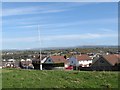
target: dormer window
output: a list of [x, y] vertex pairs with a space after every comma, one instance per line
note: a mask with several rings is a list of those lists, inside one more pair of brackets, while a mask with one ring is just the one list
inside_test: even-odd
[[104, 63], [104, 61], [102, 60], [100, 60], [100, 63]]
[[48, 61], [51, 62], [50, 58]]

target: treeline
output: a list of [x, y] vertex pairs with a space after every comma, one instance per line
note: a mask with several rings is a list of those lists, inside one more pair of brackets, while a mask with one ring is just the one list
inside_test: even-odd
[[[118, 51], [118, 48], [71, 48], [73, 49], [70, 48], [68, 49], [62, 49], [48, 50], [42, 50], [42, 54], [47, 55], [52, 55], [56, 54], [61, 55], [65, 55], [70, 56], [71, 54], [70, 53], [72, 52], [79, 55], [80, 54], [95, 53], [107, 53], [107, 52], [112, 54], [115, 53], [119, 53], [120, 51]], [[32, 56], [38, 55], [40, 51], [38, 50], [22, 50], [20, 51], [3, 51], [2, 54], [2, 58], [8, 60], [6, 59], [10, 59], [13, 58], [17, 60], [31, 58], [35, 58]]]

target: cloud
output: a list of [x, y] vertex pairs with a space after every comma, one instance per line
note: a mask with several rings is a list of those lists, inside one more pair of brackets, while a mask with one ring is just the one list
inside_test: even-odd
[[39, 8], [37, 7], [22, 7], [18, 8], [12, 8], [8, 9], [7, 7], [7, 9], [3, 9], [3, 15], [1, 16], [6, 16], [17, 15], [21, 15], [28, 14], [32, 14], [39, 10]]
[[42, 39], [45, 40], [74, 40], [87, 39], [87, 40], [92, 39], [100, 38], [111, 37], [117, 37], [116, 34], [101, 34], [103, 35], [99, 34], [94, 34], [89, 33], [85, 34], [77, 34], [73, 35], [75, 34], [71, 35], [60, 35], [52, 36], [48, 36]]
[[68, 10], [66, 9], [62, 9], [60, 10], [55, 9], [51, 10], [48, 10], [40, 12], [43, 13], [50, 13], [63, 12]]
[[38, 6], [33, 6], [35, 7], [32, 6], [28, 6], [30, 7], [26, 7], [12, 8], [7, 9], [9, 8], [5, 9], [3, 9], [2, 17], [3, 16], [7, 16], [20, 15], [34, 14], [38, 14], [42, 13], [40, 14], [45, 13], [55, 13], [67, 11], [67, 9], [63, 9], [55, 8], [57, 9], [53, 8], [49, 8], [49, 5], [48, 7], [46, 6], [40, 6], [42, 7]]
[[[41, 40], [44, 41], [53, 41], [57, 40], [57, 41], [61, 40], [65, 41], [63, 40], [79, 40], [83, 39], [87, 40], [92, 39], [105, 38], [109, 38], [107, 37], [111, 38], [109, 37], [114, 38], [118, 36], [115, 34], [104, 34], [100, 35], [102, 34], [96, 34], [88, 33], [86, 34], [78, 34], [66, 35], [62, 35], [48, 36], [41, 36]], [[31, 37], [17, 38], [11, 38], [7, 39], [3, 38], [3, 42], [4, 42], [7, 43], [5, 42], [10, 43], [25, 42], [38, 42], [39, 40], [39, 38], [35, 36], [36, 37]]]
[[9, 43], [13, 43], [16, 42], [14, 43], [19, 42], [33, 42], [37, 41], [37, 37], [23, 37], [25, 38], [21, 37], [23, 38], [10, 38], [4, 39], [3, 37], [2, 42], [4, 43], [5, 42]]
[[[99, 28], [101, 29], [97, 29], [100, 30], [102, 32], [107, 33], [111, 33], [118, 32], [117, 29], [115, 30], [110, 29], [106, 28]], [[117, 27], [116, 26], [116, 28], [117, 28]]]
[[[117, 26], [118, 22], [117, 18], [102, 18], [104, 19], [99, 19], [85, 20], [70, 22], [62, 23], [45, 23], [43, 24], [36, 21], [34, 23], [34, 20], [31, 22], [25, 20], [25, 23], [24, 21], [20, 22], [15, 22], [19, 24], [17, 25], [12, 26], [12, 25], [8, 27], [13, 28], [28, 28], [37, 27], [38, 23], [43, 29], [52, 29], [50, 28], [55, 29], [62, 28], [74, 26], [83, 25], [90, 24], [88, 25], [93, 24], [114, 24], [114, 22]], [[110, 30], [106, 30], [103, 28], [102, 27], [103, 31], [108, 31]], [[46, 19], [42, 20], [45, 21], [45, 20]], [[10, 22], [9, 20], [8, 24]]]
[[[40, 14], [45, 13], [55, 13], [62, 12], [66, 11], [71, 10], [78, 7], [78, 6], [82, 6], [90, 4], [99, 4], [95, 2], [93, 3], [94, 2], [89, 2], [81, 3], [79, 2], [75, 3], [77, 2], [69, 3], [71, 2], [68, 2], [64, 3], [51, 3], [47, 5], [43, 5], [39, 6], [38, 5], [34, 6], [33, 7], [34, 3], [31, 7], [31, 3], [30, 5], [26, 6], [23, 7], [21, 3], [21, 7], [7, 8], [3, 8], [2, 12], [3, 11], [2, 15], [3, 14], [2, 16], [6, 16], [19, 15], [32, 14], [36, 14], [40, 13], [38, 14], [42, 13]], [[29, 4], [29, 2], [27, 3]]]

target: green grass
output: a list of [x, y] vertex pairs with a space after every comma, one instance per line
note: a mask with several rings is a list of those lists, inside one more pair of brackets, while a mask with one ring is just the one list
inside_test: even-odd
[[37, 70], [30, 70], [12, 69], [3, 69], [2, 72], [2, 82], [3, 88], [118, 88], [118, 72], [107, 72], [101, 71], [103, 72], [95, 71], [52, 71], [54, 70], [49, 71], [45, 70], [41, 71]]

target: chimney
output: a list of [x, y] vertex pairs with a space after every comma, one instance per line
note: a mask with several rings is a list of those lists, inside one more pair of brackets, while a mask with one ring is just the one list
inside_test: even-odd
[[81, 56], [81, 52], [80, 55], [78, 56]]
[[106, 54], [107, 55], [109, 55], [108, 51]]

